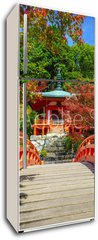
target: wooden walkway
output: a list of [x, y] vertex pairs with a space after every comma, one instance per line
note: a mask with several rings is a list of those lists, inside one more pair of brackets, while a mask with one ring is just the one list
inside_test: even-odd
[[81, 163], [67, 163], [65, 164], [58, 164], [35, 166], [29, 167], [26, 169], [20, 171], [20, 229], [22, 230], [30, 228], [35, 228], [50, 225], [50, 224], [65, 223], [65, 222], [88, 218], [94, 218], [94, 175], [89, 168]]

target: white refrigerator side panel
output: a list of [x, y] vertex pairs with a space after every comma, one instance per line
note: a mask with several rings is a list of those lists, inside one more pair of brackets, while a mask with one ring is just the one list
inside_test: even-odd
[[18, 78], [19, 74], [19, 5], [16, 5], [15, 7], [10, 14], [7, 19], [7, 218], [11, 224], [12, 224], [16, 231], [20, 230], [19, 229], [19, 119], [19, 87], [19, 82]]

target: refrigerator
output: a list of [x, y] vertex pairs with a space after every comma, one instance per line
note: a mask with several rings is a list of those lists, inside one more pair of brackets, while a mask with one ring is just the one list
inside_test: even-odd
[[30, 5], [17, 4], [11, 11], [7, 18], [7, 96], [6, 100], [7, 112], [7, 150], [7, 179], [6, 183], [7, 187], [7, 198], [6, 202], [7, 208], [6, 213], [6, 217], [17, 233], [67, 225], [94, 220], [95, 216], [95, 172], [94, 115], [94, 26], [95, 18], [91, 16], [82, 15], [70, 12], [43, 8]]

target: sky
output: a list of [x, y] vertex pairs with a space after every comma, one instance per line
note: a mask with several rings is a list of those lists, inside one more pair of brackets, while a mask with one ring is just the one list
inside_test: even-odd
[[[84, 42], [89, 44], [93, 46], [94, 46], [94, 36], [95, 32], [94, 34], [95, 28], [94, 24], [95, 26], [95, 18], [93, 17], [88, 17], [88, 16], [84, 19], [84, 23], [82, 25], [83, 33], [82, 37], [84, 40]], [[71, 38], [69, 36], [68, 39], [68, 44], [69, 46], [73, 45], [73, 42]]]

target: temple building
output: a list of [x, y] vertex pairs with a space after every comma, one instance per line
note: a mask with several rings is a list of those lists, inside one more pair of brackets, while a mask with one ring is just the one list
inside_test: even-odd
[[38, 116], [35, 120], [33, 126], [32, 126], [34, 130], [34, 135], [42, 135], [58, 133], [59, 134], [72, 131], [73, 133], [75, 130], [75, 129], [72, 123], [71, 124], [70, 113], [67, 107], [66, 106], [66, 102], [67, 98], [69, 98], [73, 97], [74, 94], [72, 94], [68, 92], [62, 90], [61, 83], [61, 78], [60, 69], [58, 69], [57, 79], [58, 81], [55, 90], [41, 93], [42, 95], [41, 99], [38, 100], [35, 104], [31, 102], [30, 104], [33, 110], [37, 111], [38, 112]]

